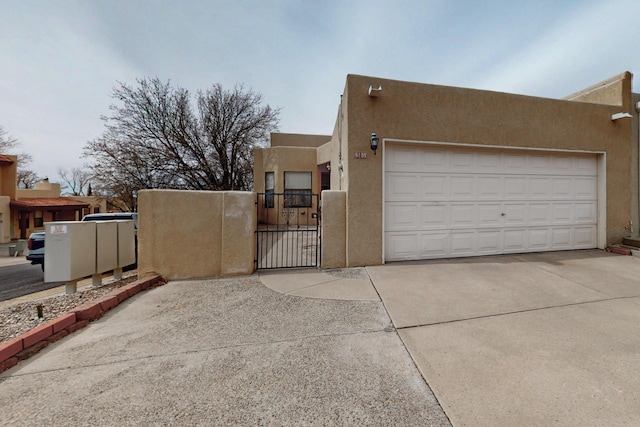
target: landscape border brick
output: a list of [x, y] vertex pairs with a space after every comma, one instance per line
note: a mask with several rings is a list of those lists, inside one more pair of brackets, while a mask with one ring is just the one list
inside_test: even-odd
[[41, 341], [45, 340], [50, 337], [53, 333], [53, 328], [51, 323], [47, 322], [38, 326], [27, 332], [22, 336], [23, 343], [23, 347], [26, 349]]
[[103, 312], [105, 312], [117, 306], [119, 303], [117, 296], [107, 294], [101, 298], [95, 301], [99, 303], [101, 308]]
[[0, 344], [0, 363], [1, 363], [10, 358], [16, 354], [24, 349], [23, 342], [21, 337], [15, 337], [10, 340]]
[[54, 334], [68, 327], [76, 322], [76, 316], [75, 312], [71, 312], [51, 321], [53, 329]]
[[102, 309], [99, 302], [94, 301], [90, 301], [76, 308], [72, 312], [76, 314], [76, 320], [95, 320], [101, 317], [102, 313]]
[[90, 321], [98, 319], [107, 311], [126, 299], [144, 290], [150, 289], [165, 284], [161, 276], [156, 275], [143, 278], [115, 290], [96, 300], [90, 301], [59, 317], [36, 327], [10, 340], [0, 344], [0, 373], [15, 366], [21, 361], [27, 359], [52, 343], [88, 325]]

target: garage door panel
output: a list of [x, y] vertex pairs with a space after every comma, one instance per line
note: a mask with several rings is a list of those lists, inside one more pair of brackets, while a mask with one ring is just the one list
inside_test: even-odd
[[502, 177], [496, 176], [480, 176], [477, 178], [478, 194], [478, 199], [497, 199], [499, 200], [504, 198], [503, 193], [503, 181]]
[[491, 174], [503, 173], [503, 168], [502, 155], [499, 153], [490, 152], [492, 153], [477, 153], [477, 171], [480, 173], [493, 173]]
[[451, 226], [454, 227], [467, 227], [465, 228], [475, 227], [476, 223], [476, 205], [472, 203], [462, 204], [457, 203], [451, 205]]
[[573, 174], [575, 168], [573, 158], [568, 156], [557, 156], [552, 158], [552, 164], [554, 173], [565, 175], [569, 175]]
[[417, 161], [420, 157], [416, 156], [418, 150], [414, 147], [399, 147], [394, 148], [393, 150], [389, 150], [385, 158], [385, 165], [387, 170], [406, 171], [412, 170], [410, 171], [419, 170]]
[[532, 177], [528, 179], [529, 189], [529, 193], [528, 195], [529, 199], [549, 199], [553, 197], [553, 186], [551, 178], [545, 177]]
[[529, 208], [527, 203], [505, 203], [502, 210], [504, 214], [503, 219], [503, 223], [508, 226], [523, 226], [528, 224], [528, 212]]
[[448, 157], [447, 153], [440, 150], [426, 150], [423, 152], [418, 151], [413, 154], [415, 158], [420, 159], [420, 166], [418, 170], [426, 173], [433, 172], [446, 172], [448, 169]]
[[417, 188], [415, 184], [417, 176], [413, 174], [406, 174], [392, 173], [387, 175], [387, 177], [385, 197], [387, 201], [400, 201], [404, 200], [411, 201], [418, 199]]
[[502, 218], [501, 214], [502, 208], [502, 204], [498, 203], [482, 203], [478, 205], [478, 221], [477, 223], [479, 227], [494, 226], [500, 226], [502, 223]]
[[476, 191], [477, 183], [475, 177], [471, 176], [451, 176], [450, 180], [451, 196], [452, 199], [473, 200], [477, 199], [477, 189]]
[[552, 221], [554, 224], [565, 223], [572, 223], [573, 219], [574, 203], [554, 203], [553, 206], [553, 214]]
[[581, 202], [575, 203], [575, 210], [574, 221], [577, 223], [587, 223], [592, 224], [597, 222], [597, 204], [594, 200], [593, 202]]
[[533, 154], [533, 155], [528, 156], [527, 169], [529, 170], [526, 172], [533, 174], [548, 175], [553, 168], [553, 164], [550, 157], [546, 155], [537, 155]]
[[504, 243], [503, 248], [505, 252], [512, 252], [525, 251], [528, 247], [527, 240], [528, 231], [524, 228], [519, 229], [505, 229], [503, 233], [504, 233]]
[[530, 229], [528, 239], [529, 237], [529, 248], [534, 251], [549, 250], [551, 249], [551, 230], [547, 228], [543, 228], [539, 229]]
[[451, 233], [451, 255], [458, 256], [470, 256], [474, 255], [477, 251], [477, 231], [456, 231]]
[[597, 158], [594, 156], [583, 156], [579, 157], [574, 157], [574, 167], [577, 174], [594, 175], [594, 171], [597, 171]]
[[412, 146], [397, 151], [398, 146], [389, 143], [385, 163], [385, 256], [387, 260], [437, 258], [580, 248], [592, 248], [597, 246], [598, 195], [597, 156], [580, 154], [485, 150], [464, 147]]
[[420, 195], [419, 200], [428, 200], [439, 199], [445, 200], [449, 198], [449, 179], [445, 176], [421, 175], [419, 181], [420, 185], [419, 192]]
[[584, 227], [575, 227], [574, 232], [574, 245], [578, 248], [591, 248], [595, 246], [596, 242], [597, 230], [595, 226], [588, 226]]
[[395, 231], [402, 230], [410, 230], [419, 228], [420, 224], [420, 218], [418, 205], [414, 203], [412, 204], [394, 204], [387, 209], [388, 214], [386, 216], [386, 229]]
[[414, 233], [390, 233], [387, 237], [385, 244], [386, 246], [386, 258], [398, 260], [401, 259], [416, 259], [419, 255], [419, 251], [418, 251], [420, 244], [419, 236]]
[[525, 171], [526, 163], [526, 159], [525, 155], [521, 154], [511, 153], [507, 154], [503, 154], [504, 163], [504, 167], [505, 173], [521, 174]]
[[421, 225], [420, 229], [439, 229], [448, 228], [449, 224], [449, 219], [451, 216], [449, 206], [444, 204], [432, 205], [425, 204], [421, 206]]
[[574, 198], [573, 197], [574, 180], [571, 178], [559, 178], [557, 177], [552, 179], [553, 198], [565, 200]]
[[553, 249], [571, 249], [571, 245], [572, 241], [571, 237], [572, 235], [572, 230], [571, 226], [566, 228], [554, 228], [551, 230], [552, 236], [552, 241], [551, 241]]
[[419, 252], [419, 256], [430, 257], [444, 257], [449, 255], [450, 233], [445, 232], [443, 233], [424, 233], [420, 235], [421, 245], [421, 252]]
[[594, 177], [580, 177], [575, 179], [575, 197], [578, 199], [589, 199], [593, 200], [597, 199], [597, 179]]
[[529, 224], [534, 225], [551, 225], [552, 221], [552, 212], [553, 212], [551, 203], [529, 203]]
[[465, 152], [453, 151], [451, 157], [451, 165], [450, 172], [460, 172], [471, 173], [475, 172], [476, 167], [475, 162], [475, 158], [474, 153], [470, 152]]
[[523, 177], [515, 176], [504, 176], [504, 188], [505, 186], [504, 195], [505, 199], [523, 199], [528, 197], [528, 189], [527, 191], [528, 182], [527, 178]]
[[502, 247], [501, 243], [502, 239], [502, 230], [480, 230], [478, 233], [478, 253], [483, 255], [490, 254], [497, 254], [502, 252]]

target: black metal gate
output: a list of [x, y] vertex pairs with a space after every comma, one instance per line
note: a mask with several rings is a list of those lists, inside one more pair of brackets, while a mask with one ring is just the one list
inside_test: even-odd
[[319, 194], [303, 193], [258, 193], [256, 202], [258, 225], [256, 233], [256, 269], [294, 268], [307, 267], [319, 267], [321, 258], [320, 241], [320, 218], [318, 214]]

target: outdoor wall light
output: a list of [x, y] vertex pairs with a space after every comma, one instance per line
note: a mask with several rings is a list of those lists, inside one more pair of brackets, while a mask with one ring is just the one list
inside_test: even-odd
[[371, 134], [370, 141], [370, 146], [375, 156], [378, 146], [379, 139], [375, 132]]
[[332, 163], [328, 162], [327, 161], [326, 166], [327, 171], [330, 171], [331, 169], [331, 164]]
[[382, 86], [380, 84], [378, 88], [376, 88], [371, 85], [370, 85], [368, 90], [368, 94], [369, 96], [374, 98], [378, 97], [379, 92], [383, 91], [382, 90]]
[[613, 121], [624, 118], [632, 118], [632, 115], [628, 113], [623, 112], [619, 112], [619, 113], [612, 114], [611, 119]]

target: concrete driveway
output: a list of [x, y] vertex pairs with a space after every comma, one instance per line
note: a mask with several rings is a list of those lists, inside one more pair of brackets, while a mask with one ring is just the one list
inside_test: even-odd
[[487, 257], [470, 259], [393, 264], [366, 268], [407, 348], [454, 426], [635, 425], [640, 424], [640, 259], [590, 250], [583, 251]]

